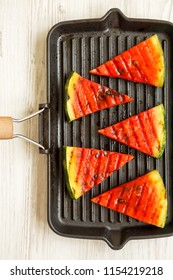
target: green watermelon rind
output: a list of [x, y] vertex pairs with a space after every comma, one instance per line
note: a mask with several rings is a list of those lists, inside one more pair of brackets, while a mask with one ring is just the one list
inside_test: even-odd
[[163, 86], [165, 79], [165, 65], [164, 54], [161, 42], [156, 34], [155, 37], [157, 41], [157, 45], [159, 49], [160, 53], [160, 58], [162, 61], [162, 67], [163, 67], [161, 72], [161, 76], [160, 77], [158, 81], [157, 79], [157, 87], [163, 87]]
[[166, 113], [164, 107], [163, 103], [162, 105], [161, 103], [159, 106], [161, 109], [161, 113], [163, 116], [163, 121], [164, 119], [163, 124], [163, 137], [160, 143], [160, 149], [159, 153], [157, 157], [158, 159], [161, 158], [164, 152], [166, 144]]
[[69, 122], [73, 121], [72, 120], [70, 117], [67, 107], [67, 102], [69, 99], [68, 91], [70, 82], [73, 77], [73, 74], [76, 72], [72, 71], [71, 70], [70, 74], [69, 74], [65, 84], [65, 93], [64, 97], [65, 111], [68, 123]]
[[66, 185], [70, 196], [72, 199], [76, 199], [76, 198], [72, 189], [73, 189], [70, 183], [68, 170], [67, 163], [67, 151], [68, 147], [66, 146], [64, 146], [63, 149], [63, 160], [64, 172]]

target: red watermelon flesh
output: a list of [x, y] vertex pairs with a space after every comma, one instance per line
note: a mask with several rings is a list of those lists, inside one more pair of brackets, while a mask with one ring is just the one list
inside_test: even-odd
[[130, 81], [144, 83], [152, 85], [159, 87], [163, 86], [165, 74], [165, 70], [163, 50], [159, 39], [157, 35], [154, 35], [149, 38], [118, 55], [94, 69], [90, 70], [90, 73], [93, 74], [112, 77], [125, 79]]
[[122, 93], [117, 92], [117, 91], [101, 85], [85, 78], [81, 76], [75, 72], [71, 72], [66, 82], [65, 89], [66, 94], [65, 109], [68, 121], [72, 121], [74, 120], [95, 112], [108, 108], [118, 105], [133, 101], [133, 99]]
[[91, 201], [102, 206], [116, 211], [127, 215], [138, 220], [160, 227], [164, 227], [166, 219], [167, 213], [167, 202], [165, 186], [159, 173], [156, 169], [138, 178], [114, 188], [91, 199]]
[[161, 157], [164, 151], [166, 140], [166, 131], [165, 116], [165, 112], [163, 104], [154, 107], [146, 111], [140, 113], [124, 120], [118, 123], [100, 130], [98, 132], [106, 136], [131, 147], [149, 155], [157, 158]]
[[126, 154], [89, 148], [74, 147], [66, 146], [65, 145], [64, 150], [63, 159], [66, 183], [69, 193], [74, 200], [78, 198], [91, 189], [95, 186], [99, 184], [113, 173], [114, 171], [119, 169], [125, 164], [134, 158], [133, 156]]

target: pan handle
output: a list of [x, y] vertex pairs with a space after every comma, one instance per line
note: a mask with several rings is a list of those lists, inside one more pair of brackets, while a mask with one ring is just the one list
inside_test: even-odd
[[[48, 104], [41, 104], [39, 107], [39, 111], [36, 112], [26, 117], [20, 119], [16, 119], [8, 116], [4, 116], [0, 117], [0, 139], [6, 140], [7, 139], [20, 138], [25, 140], [39, 147], [40, 151], [40, 153], [45, 153], [45, 154], [49, 153], [49, 149], [47, 148], [48, 146], [45, 147], [43, 142], [45, 142], [45, 135], [40, 135], [43, 134], [45, 129], [43, 129], [43, 121], [45, 117], [43, 117], [44, 111], [49, 108]], [[13, 123], [19, 123], [35, 117], [35, 116], [39, 116], [40, 125], [39, 126], [39, 143], [23, 135], [19, 134], [14, 134], [13, 129]], [[42, 119], [41, 117], [42, 114]], [[47, 121], [49, 124], [48, 120]], [[48, 140], [47, 143], [48, 145]]]

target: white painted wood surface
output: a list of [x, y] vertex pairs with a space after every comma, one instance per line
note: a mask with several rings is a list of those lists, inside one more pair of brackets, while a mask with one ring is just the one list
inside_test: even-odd
[[[56, 235], [49, 227], [47, 221], [47, 196], [46, 173], [46, 156], [38, 154], [38, 148], [21, 140], [14, 139], [7, 141], [0, 141], [0, 255], [0, 259], [100, 259], [173, 259], [173, 237], [128, 242], [122, 250], [117, 251], [111, 250], [104, 241], [82, 240], [67, 238]], [[38, 109], [38, 104], [46, 102], [46, 37], [49, 30], [53, 25], [61, 21], [76, 19], [94, 18], [101, 17], [111, 8], [119, 8], [127, 17], [150, 18], [173, 21], [173, 0], [116, 0], [89, 0], [85, 1], [81, 0], [0, 0], [0, 115], [8, 115], [18, 118], [28, 115]], [[37, 118], [15, 126], [15, 131], [20, 132], [36, 140], [37, 136]]]

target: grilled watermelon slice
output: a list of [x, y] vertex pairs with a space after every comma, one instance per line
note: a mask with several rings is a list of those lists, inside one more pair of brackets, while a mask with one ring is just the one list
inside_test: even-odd
[[136, 82], [144, 83], [156, 86], [158, 87], [162, 87], [164, 83], [165, 72], [164, 57], [163, 50], [161, 44], [157, 35], [154, 35], [149, 38], [145, 40], [115, 57], [106, 62], [94, 69], [89, 71], [92, 74], [120, 78]]
[[120, 168], [126, 163], [134, 158], [133, 156], [127, 154], [123, 154], [115, 152], [94, 149], [88, 148], [75, 147], [65, 146], [64, 149], [64, 160], [63, 160], [66, 182], [69, 193], [73, 199], [77, 199], [92, 188], [100, 183], [113, 173], [116, 170]]
[[95, 203], [105, 207], [119, 212], [141, 221], [147, 223], [163, 228], [165, 224], [167, 213], [167, 200], [165, 187], [162, 179], [158, 171], [154, 170], [136, 179], [121, 185], [110, 190], [91, 199], [91, 201]]
[[133, 101], [133, 99], [122, 93], [117, 92], [117, 91], [101, 85], [82, 77], [77, 73], [73, 71], [70, 74], [66, 82], [65, 87], [66, 98], [65, 103], [65, 109], [68, 121], [72, 121], [97, 111], [112, 107], [117, 105], [122, 104]]
[[127, 119], [118, 123], [100, 130], [98, 132], [119, 142], [120, 142], [149, 155], [156, 158], [160, 158], [164, 151], [166, 140], [165, 112], [163, 104], [154, 107], [146, 111], [142, 112]]

